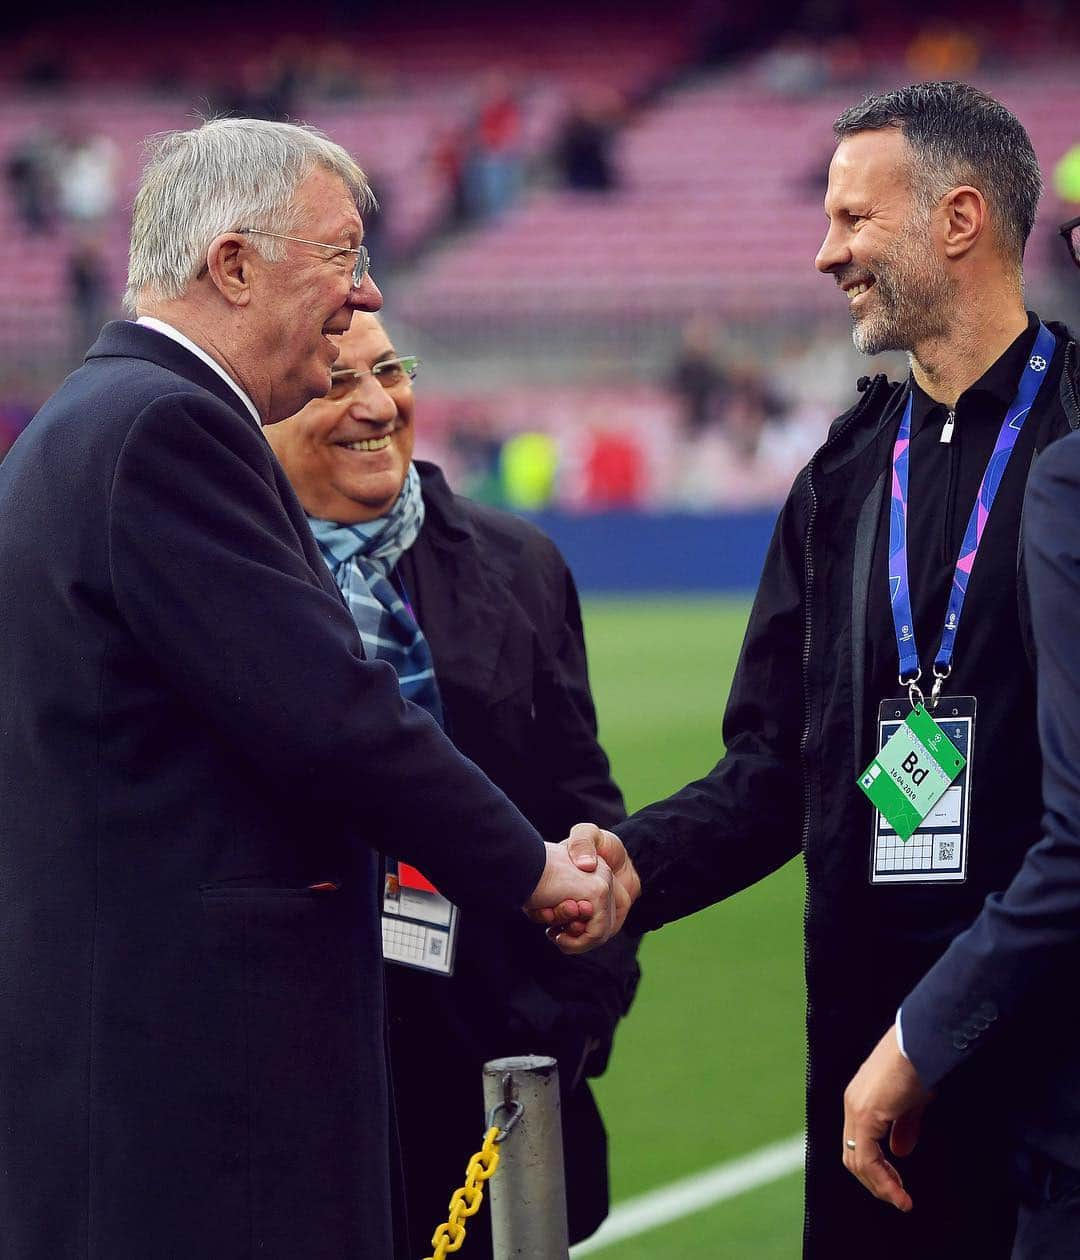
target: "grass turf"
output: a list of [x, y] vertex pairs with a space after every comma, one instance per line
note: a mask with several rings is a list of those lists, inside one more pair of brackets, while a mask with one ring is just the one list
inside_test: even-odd
[[[633, 1011], [620, 1028], [610, 1069], [595, 1085], [610, 1136], [613, 1198], [616, 1202], [795, 1133], [802, 1127], [805, 1063], [801, 864], [793, 863], [752, 889], [644, 939], [641, 954], [643, 979]], [[720, 755], [723, 708], [748, 613], [746, 599], [638, 599], [591, 599], [585, 602], [586, 636], [602, 738], [631, 810], [706, 772]], [[685, 1256], [797, 1257], [801, 1238], [801, 1182], [797, 1175], [601, 1253], [612, 1260]]]

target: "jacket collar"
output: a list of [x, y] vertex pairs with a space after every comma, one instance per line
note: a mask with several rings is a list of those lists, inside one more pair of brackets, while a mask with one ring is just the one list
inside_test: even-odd
[[507, 623], [514, 602], [513, 581], [522, 544], [521, 534], [509, 530], [498, 539], [486, 538], [482, 548], [471, 515], [474, 506], [452, 493], [439, 467], [425, 461], [416, 461], [426, 508], [425, 524], [411, 551], [424, 634], [431, 647], [440, 684], [458, 680], [494, 700], [500, 683], [496, 673]]
[[441, 469], [430, 461], [416, 460], [415, 465], [420, 476], [422, 493], [425, 503], [425, 531], [429, 531], [433, 540], [441, 547], [454, 548], [475, 540], [471, 525], [455, 495], [451, 490]]
[[143, 359], [180, 376], [210, 393], [233, 409], [252, 427], [259, 427], [239, 397], [221, 377], [198, 358], [177, 342], [151, 329], [129, 321], [117, 320], [105, 324], [97, 339], [87, 352], [86, 360], [114, 357]]
[[[827, 441], [813, 457], [811, 463], [826, 471], [835, 470], [861, 451], [878, 436], [883, 426], [895, 419], [906, 396], [907, 384], [891, 382], [883, 375], [859, 378], [858, 387], [863, 396], [854, 406], [832, 423]], [[1059, 395], [1067, 423], [1072, 430], [1080, 429], [1080, 351], [1075, 334], [1060, 322], [1044, 321], [1059, 343], [1064, 343], [1064, 356]]]

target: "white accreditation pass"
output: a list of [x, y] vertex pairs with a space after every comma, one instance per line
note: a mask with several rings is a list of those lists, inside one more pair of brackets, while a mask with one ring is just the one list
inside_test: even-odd
[[419, 870], [403, 862], [387, 859], [382, 910], [383, 957], [387, 961], [447, 976], [453, 975], [460, 912]]
[[[936, 722], [965, 760], [964, 767], [907, 838], [903, 838], [883, 813], [874, 811], [870, 882], [876, 884], [897, 884], [963, 882], [967, 875], [970, 792], [974, 746], [975, 697], [944, 696], [933, 715]], [[878, 738], [879, 753], [903, 725], [912, 708], [909, 699], [884, 700], [879, 707]]]

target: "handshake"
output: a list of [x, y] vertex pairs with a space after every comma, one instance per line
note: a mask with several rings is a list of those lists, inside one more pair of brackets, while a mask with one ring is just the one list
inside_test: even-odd
[[580, 823], [573, 827], [568, 838], [558, 845], [546, 843], [547, 858], [543, 872], [524, 909], [532, 921], [547, 927], [547, 935], [565, 954], [583, 953], [603, 943], [619, 931], [631, 906], [640, 894], [641, 882], [623, 844], [617, 836], [592, 824]]

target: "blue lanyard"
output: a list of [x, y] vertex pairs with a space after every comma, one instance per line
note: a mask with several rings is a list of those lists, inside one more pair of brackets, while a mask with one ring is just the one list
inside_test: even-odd
[[[1041, 322], [1034, 346], [1022, 376], [1015, 399], [1007, 411], [986, 468], [966, 528], [955, 569], [940, 646], [933, 667], [935, 679], [933, 695], [935, 702], [943, 681], [951, 674], [954, 645], [968, 584], [992, 505], [1019, 435], [1045, 376], [1057, 343], [1053, 335]], [[892, 465], [892, 500], [890, 517], [889, 570], [890, 598], [899, 658], [899, 684], [908, 687], [913, 700], [922, 698], [917, 683], [921, 675], [911, 604], [907, 550], [909, 453], [913, 398], [910, 391], [894, 447]]]

